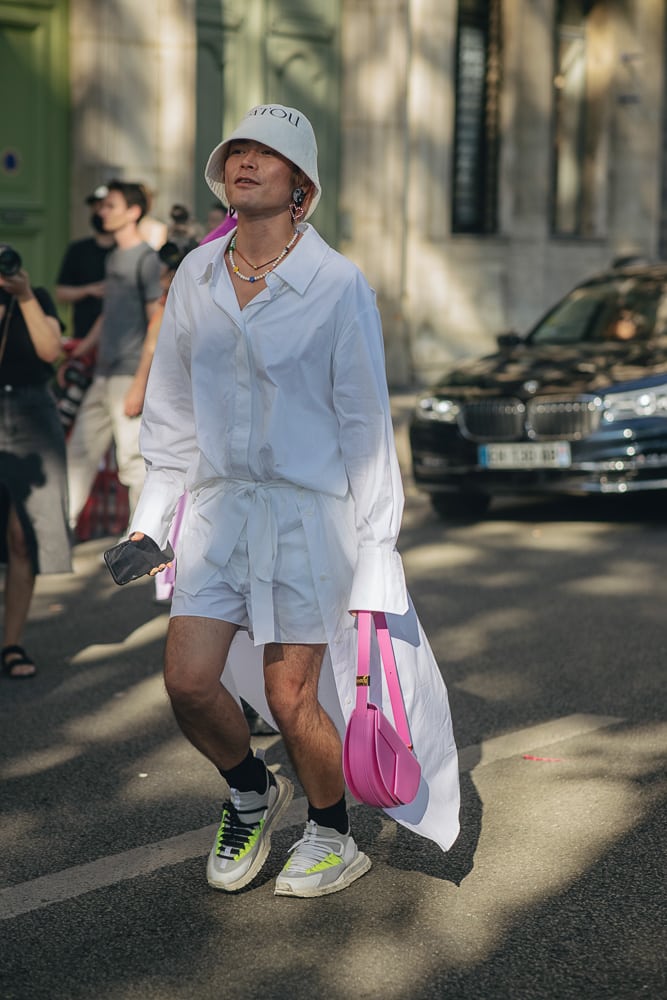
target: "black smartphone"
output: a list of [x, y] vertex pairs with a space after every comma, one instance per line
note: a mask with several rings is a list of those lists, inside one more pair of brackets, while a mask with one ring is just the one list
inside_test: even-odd
[[155, 541], [147, 535], [136, 541], [126, 540], [105, 551], [104, 558], [108, 568], [116, 584], [124, 585], [149, 573], [151, 569], [174, 560], [175, 554], [169, 542], [165, 549], [161, 550]]

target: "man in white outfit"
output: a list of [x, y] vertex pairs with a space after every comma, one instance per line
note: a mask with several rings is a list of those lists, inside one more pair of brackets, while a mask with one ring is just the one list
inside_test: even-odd
[[[320, 199], [315, 136], [308, 120], [297, 109], [265, 104], [252, 110], [210, 156], [205, 175], [213, 192], [237, 211], [237, 230], [191, 252], [180, 267], [170, 291], [148, 387], [140, 440], [148, 475], [130, 530], [134, 539], [145, 533], [163, 545], [179, 497], [186, 487], [190, 498], [177, 553], [178, 568], [165, 656], [165, 681], [177, 721], [187, 738], [218, 768], [230, 788], [206, 870], [209, 884], [233, 892], [252, 881], [267, 857], [272, 829], [293, 795], [292, 783], [252, 754], [248, 727], [236, 693], [276, 723], [308, 802], [308, 823], [276, 881], [276, 895], [315, 897], [345, 888], [369, 869], [370, 861], [351, 837], [341, 762], [341, 732], [354, 695], [355, 610], [383, 610], [402, 624], [406, 649], [430, 658], [403, 687], [408, 712], [424, 697], [441, 710], [431, 772], [446, 775], [444, 796], [426, 787], [416, 812], [396, 817], [448, 847], [458, 832], [458, 786], [455, 751], [444, 687], [408, 599], [401, 561], [395, 547], [402, 514], [403, 496], [391, 422], [380, 321], [373, 292], [357, 268], [330, 248], [306, 221]], [[262, 655], [263, 668], [252, 670], [252, 657], [237, 671], [231, 655], [244, 634]], [[428, 778], [428, 753], [421, 764]]]

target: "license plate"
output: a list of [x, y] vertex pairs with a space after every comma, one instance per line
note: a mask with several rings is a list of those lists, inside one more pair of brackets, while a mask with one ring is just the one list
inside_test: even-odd
[[565, 468], [571, 466], [571, 457], [570, 446], [568, 442], [551, 442], [549, 443], [528, 443], [490, 444], [479, 446], [478, 458], [480, 466], [490, 468], [520, 469]]

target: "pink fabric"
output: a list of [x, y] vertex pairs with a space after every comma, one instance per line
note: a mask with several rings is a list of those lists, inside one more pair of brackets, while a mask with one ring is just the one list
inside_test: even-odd
[[210, 233], [206, 234], [200, 242], [200, 245], [210, 242], [224, 235], [232, 229], [236, 227], [236, 221], [235, 217], [228, 214], [222, 222], [214, 229]]
[[[176, 560], [163, 571], [155, 576], [155, 599], [161, 601], [167, 601], [172, 598], [175, 581], [176, 571]], [[183, 494], [180, 499], [172, 522], [168, 538], [171, 545], [175, 550], [177, 544], [186, 503], [186, 494]]]

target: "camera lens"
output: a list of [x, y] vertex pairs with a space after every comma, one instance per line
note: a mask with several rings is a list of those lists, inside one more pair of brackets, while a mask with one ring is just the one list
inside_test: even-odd
[[22, 265], [22, 261], [18, 252], [9, 246], [5, 246], [0, 251], [0, 275], [7, 277], [11, 277], [18, 273]]

